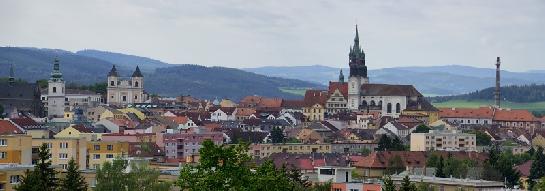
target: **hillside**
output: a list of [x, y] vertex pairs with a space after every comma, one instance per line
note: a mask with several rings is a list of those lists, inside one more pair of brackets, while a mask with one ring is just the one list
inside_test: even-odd
[[135, 67], [135, 65], [139, 65], [141, 70], [144, 72], [153, 72], [156, 68], [165, 67], [169, 67], [169, 64], [163, 62], [158, 60], [152, 59], [145, 57], [130, 55], [123, 54], [97, 50], [88, 49], [86, 50], [77, 51], [75, 54], [99, 59], [113, 63], [122, 68], [131, 68], [131, 69]]
[[263, 95], [289, 98], [300, 97], [299, 95], [291, 94], [280, 90], [284, 88], [325, 88], [318, 84], [296, 80], [265, 76], [230, 68], [214, 67], [206, 67], [194, 65], [179, 65], [169, 64], [148, 58], [128, 55], [91, 50], [81, 51], [74, 53], [62, 50], [29, 48], [0, 47], [0, 67], [5, 68], [0, 71], [0, 77], [7, 77], [9, 73], [9, 65], [13, 63], [15, 68], [16, 77], [28, 81], [35, 81], [41, 79], [48, 79], [52, 66], [52, 62], [55, 57], [60, 58], [61, 69], [67, 83], [74, 83], [86, 85], [106, 81], [106, 75], [114, 63], [118, 66], [119, 71], [122, 76], [129, 76], [137, 65], [148, 70], [144, 70], [146, 92], [167, 96], [175, 96], [183, 94], [190, 94], [197, 97], [206, 98], [228, 98], [237, 100], [247, 95]]
[[[450, 65], [446, 66], [416, 67], [407, 67], [387, 68], [368, 71], [371, 83], [411, 84], [415, 85], [421, 92], [428, 96], [443, 95], [455, 95], [462, 94], [494, 86], [495, 78], [495, 70], [492, 68], [478, 68], [467, 66]], [[316, 65], [312, 66], [278, 67], [244, 68], [244, 70], [270, 76], [298, 79], [322, 84], [326, 84], [330, 81], [338, 79], [339, 68]], [[543, 78], [543, 74], [538, 71], [524, 72], [516, 72], [502, 71], [502, 85], [520, 85], [536, 83], [540, 84], [545, 82], [545, 78]], [[344, 68], [343, 70], [346, 77], [348, 77], [348, 69]]]
[[[541, 85], [531, 84], [533, 85], [511, 86], [505, 86], [500, 88], [501, 92], [501, 100], [513, 102], [525, 103], [545, 101], [545, 85]], [[494, 96], [495, 88], [491, 87], [482, 90], [460, 95], [452, 96], [441, 96], [430, 98], [432, 101], [439, 102], [444, 102], [452, 100], [493, 100]]]

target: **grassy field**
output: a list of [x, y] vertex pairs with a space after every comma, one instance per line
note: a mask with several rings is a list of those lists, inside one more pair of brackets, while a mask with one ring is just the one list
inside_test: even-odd
[[[494, 104], [492, 100], [470, 100], [472, 101], [464, 100], [449, 100], [451, 101], [436, 103], [432, 104], [436, 107], [450, 108], [454, 107], [461, 108], [477, 108], [483, 106], [487, 106], [492, 105]], [[520, 103], [503, 101], [502, 103], [502, 107], [506, 108], [517, 109], [524, 109], [532, 111], [545, 111], [545, 102]]]
[[296, 95], [304, 96], [306, 91], [309, 88], [292, 88], [282, 87], [278, 89], [283, 92], [288, 93]]

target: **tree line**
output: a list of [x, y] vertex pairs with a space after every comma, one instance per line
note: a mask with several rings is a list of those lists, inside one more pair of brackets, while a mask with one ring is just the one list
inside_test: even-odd
[[[528, 85], [517, 85], [505, 86], [500, 88], [501, 94], [501, 99], [504, 100], [514, 102], [536, 102], [545, 101], [545, 85], [543, 84], [539, 85], [535, 84]], [[436, 102], [445, 102], [451, 100], [493, 100], [494, 96], [495, 88], [491, 87], [482, 90], [478, 90], [470, 93], [460, 95], [450, 96], [446, 96], [430, 97], [431, 101]]]

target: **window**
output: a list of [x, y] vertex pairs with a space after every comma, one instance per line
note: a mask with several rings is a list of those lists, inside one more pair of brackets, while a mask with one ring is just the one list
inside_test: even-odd
[[7, 146], [7, 140], [5, 139], [0, 139], [0, 146]]
[[122, 101], [127, 101], [127, 97], [125, 96], [123, 96], [122, 99]]
[[115, 86], [115, 82], [114, 81], [110, 81], [110, 86]]
[[100, 154], [94, 154], [93, 157], [93, 159], [100, 159]]
[[64, 170], [67, 170], [68, 169], [68, 165], [66, 164], [61, 164], [61, 168]]
[[5, 159], [7, 157], [7, 153], [5, 152], [0, 152], [0, 159]]
[[139, 87], [139, 84], [137, 80], [134, 84], [135, 84], [135, 87]]
[[112, 155], [114, 154], [106, 154], [106, 158], [110, 159], [115, 157]]
[[45, 143], [47, 146], [47, 148], [51, 149], [52, 147], [52, 143]]
[[10, 184], [18, 184], [20, 181], [21, 177], [18, 175], [11, 175], [10, 178]]
[[55, 92], [56, 94], [57, 89], [56, 91], [56, 87], [53, 87], [52, 89], [54, 94]]
[[134, 96], [135, 101], [137, 98], [138, 100], [138, 96]]
[[100, 150], [100, 145], [94, 145], [94, 150], [98, 150], [96, 151]]
[[107, 145], [107, 150], [113, 150], [113, 145]]
[[59, 153], [59, 159], [68, 159], [68, 154], [66, 153]]
[[60, 144], [60, 148], [68, 148], [68, 142], [61, 142]]
[[325, 175], [335, 175], [335, 170], [333, 169], [320, 169], [320, 173], [318, 174]]
[[400, 103], [397, 103], [396, 106], [396, 113], [400, 113], [401, 108]]
[[100, 168], [100, 164], [94, 164], [93, 167], [95, 169], [99, 169]]
[[387, 105], [387, 113], [392, 113], [392, 105], [393, 104], [389, 103]]

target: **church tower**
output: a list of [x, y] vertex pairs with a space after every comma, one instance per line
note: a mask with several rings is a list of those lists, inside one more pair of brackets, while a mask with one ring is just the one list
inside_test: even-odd
[[356, 24], [356, 32], [353, 45], [350, 49], [349, 56], [349, 65], [350, 69], [348, 89], [348, 108], [351, 110], [358, 110], [361, 103], [360, 89], [362, 84], [369, 83], [367, 72], [367, 67], [365, 64], [365, 54], [363, 50], [360, 45], [359, 38], [359, 34], [358, 29]]
[[138, 92], [143, 92], [143, 80], [143, 76], [139, 68], [139, 66], [137, 66], [131, 77], [132, 85], [135, 89], [141, 89], [142, 91], [134, 91], [133, 96], [133, 103], [141, 103], [144, 101], [143, 96], [143, 94]]
[[60, 118], [64, 117], [65, 99], [65, 84], [60, 68], [59, 59], [55, 58], [53, 66], [53, 71], [51, 72], [51, 76], [48, 82], [48, 94], [47, 99], [48, 117], [55, 118]]
[[12, 86], [16, 83], [15, 82], [14, 67], [12, 63], [10, 67], [10, 72], [8, 82], [10, 86]]
[[344, 82], [345, 78], [346, 77], [344, 77], [342, 69], [341, 68], [339, 75], [339, 81], [340, 83], [344, 83], [345, 81]]

